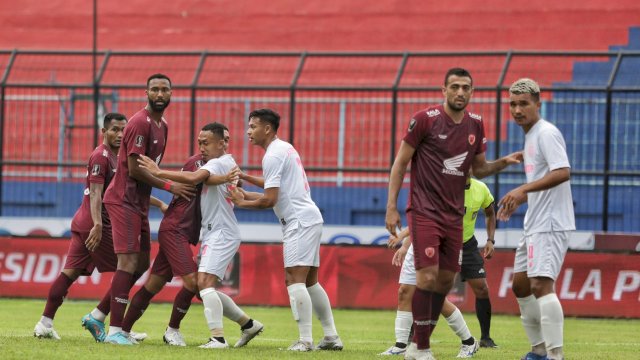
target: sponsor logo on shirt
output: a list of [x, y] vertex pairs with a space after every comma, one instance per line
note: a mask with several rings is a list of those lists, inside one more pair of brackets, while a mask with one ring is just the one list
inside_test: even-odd
[[410, 133], [413, 130], [416, 124], [417, 123], [415, 119], [412, 119], [409, 125], [408, 130]]
[[442, 169], [442, 173], [450, 175], [460, 176], [464, 176], [464, 173], [458, 169], [462, 165], [468, 155], [468, 151], [450, 158], [443, 161], [444, 168]]
[[99, 164], [94, 164], [92, 168], [91, 174], [94, 176], [95, 176], [99, 175], [100, 171], [101, 168]]
[[470, 112], [468, 113], [471, 118], [478, 120], [482, 120], [482, 117], [479, 115], [474, 113], [470, 113]]
[[487, 142], [487, 138], [485, 137], [483, 137], [482, 142], [484, 144], [488, 143]]
[[142, 147], [142, 146], [144, 142], [144, 136], [140, 135], [139, 134], [136, 138], [135, 142], [135, 146], [138, 147]]
[[439, 110], [437, 109], [431, 109], [433, 110], [429, 110], [426, 112], [427, 116], [432, 117], [433, 117], [437, 116], [441, 114]]
[[439, 138], [445, 140], [443, 139], [447, 139], [447, 135], [445, 134], [439, 134], [438, 136]]

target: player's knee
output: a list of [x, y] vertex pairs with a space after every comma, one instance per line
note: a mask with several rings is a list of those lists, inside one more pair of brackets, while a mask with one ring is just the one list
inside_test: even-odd
[[528, 285], [529, 284], [523, 284], [515, 282], [512, 285], [512, 290], [514, 294], [517, 298], [523, 298], [528, 296], [531, 294], [531, 290]]
[[183, 283], [183, 287], [192, 292], [197, 292], [198, 286], [198, 284], [195, 273], [191, 273], [186, 275], [182, 277]]
[[476, 285], [472, 287], [476, 298], [488, 298], [489, 296], [489, 290], [488, 285], [484, 282]]
[[553, 292], [553, 280], [545, 278], [539, 279], [541, 280], [536, 279], [532, 279], [530, 283], [530, 290], [533, 295], [537, 298], [547, 295]]
[[402, 304], [410, 304], [411, 302], [415, 287], [410, 285], [403, 284], [399, 287], [398, 292], [398, 301], [399, 305]]

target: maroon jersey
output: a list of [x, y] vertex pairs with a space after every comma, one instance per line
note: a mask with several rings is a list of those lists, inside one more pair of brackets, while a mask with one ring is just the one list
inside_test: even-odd
[[[87, 166], [86, 188], [85, 189], [82, 203], [75, 214], [72, 221], [71, 230], [78, 232], [86, 232], [90, 231], [94, 224], [91, 214], [90, 195], [90, 184], [104, 184], [103, 193], [99, 195], [102, 197], [110, 183], [116, 168], [117, 158], [115, 154], [111, 152], [108, 146], [101, 144], [91, 154]], [[108, 228], [110, 224], [109, 216], [103, 205], [102, 208], [102, 220], [103, 228]]]
[[148, 110], [144, 109], [132, 116], [124, 130], [122, 143], [118, 156], [117, 168], [115, 178], [107, 190], [104, 197], [104, 203], [124, 206], [137, 211], [143, 216], [148, 216], [150, 197], [152, 186], [136, 180], [128, 175], [128, 157], [133, 154], [144, 155], [154, 160], [157, 164], [161, 162], [166, 145], [168, 130], [167, 124], [164, 118], [159, 124], [151, 118]]
[[411, 164], [411, 170], [409, 202], [407, 211], [413, 211], [443, 224], [453, 221], [461, 221], [464, 214], [464, 195], [466, 180], [474, 155], [483, 153], [486, 149], [486, 140], [481, 116], [466, 111], [462, 120], [458, 125], [445, 113], [443, 104], [416, 113], [411, 121], [408, 131], [403, 140], [415, 149]]
[[[159, 231], [175, 231], [187, 236], [189, 241], [195, 244], [198, 243], [201, 224], [200, 195], [203, 185], [201, 182], [196, 188], [196, 196], [188, 201], [181, 197], [174, 196], [166, 211], [159, 227]], [[199, 169], [204, 163], [201, 154], [190, 157], [181, 170], [193, 172]]]

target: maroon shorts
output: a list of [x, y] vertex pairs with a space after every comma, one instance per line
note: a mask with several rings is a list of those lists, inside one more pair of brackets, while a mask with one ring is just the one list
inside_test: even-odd
[[105, 208], [107, 209], [111, 223], [112, 229], [114, 253], [120, 254], [146, 252], [150, 252], [150, 235], [149, 222], [147, 217], [142, 215], [137, 211], [123, 206], [111, 204], [105, 204]]
[[158, 235], [159, 247], [159, 251], [154, 261], [151, 272], [153, 274], [163, 277], [169, 281], [175, 276], [181, 276], [197, 272], [197, 266], [194, 260], [193, 252], [187, 236], [179, 232], [167, 230], [168, 231], [160, 231]]
[[417, 214], [409, 213], [407, 217], [413, 244], [415, 263], [415, 268], [418, 269], [436, 265], [441, 269], [447, 270], [455, 272], [460, 272], [461, 266], [463, 237], [462, 220], [461, 218], [459, 224], [450, 224], [442, 225], [426, 217]]
[[80, 232], [72, 231], [71, 236], [71, 242], [69, 246], [64, 269], [78, 269], [83, 270], [82, 275], [91, 275], [95, 267], [100, 272], [112, 272], [116, 271], [117, 265], [117, 256], [114, 252], [110, 226], [103, 229], [102, 239], [99, 246], [94, 252], [90, 252], [85, 246], [85, 242], [89, 235], [89, 232]]

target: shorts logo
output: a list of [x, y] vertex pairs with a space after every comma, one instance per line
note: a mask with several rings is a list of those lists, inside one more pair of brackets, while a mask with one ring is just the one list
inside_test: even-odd
[[435, 254], [435, 249], [432, 247], [427, 247], [425, 250], [425, 255], [430, 258], [432, 258]]
[[468, 139], [471, 146], [472, 145], [475, 143], [476, 138], [474, 134], [470, 134]]
[[96, 176], [100, 174], [100, 172], [101, 168], [99, 164], [94, 164], [92, 168], [91, 175]]
[[135, 140], [135, 146], [138, 147], [142, 147], [142, 146], [144, 142], [144, 136], [140, 135], [138, 135]]
[[458, 261], [458, 265], [461, 265], [462, 264], [463, 256], [463, 250], [460, 250], [459, 255]]
[[285, 219], [283, 218], [281, 218], [280, 221], [283, 226], [285, 226], [287, 223]]
[[417, 123], [415, 119], [412, 119], [409, 125], [408, 130], [410, 133], [415, 127], [416, 123]]

